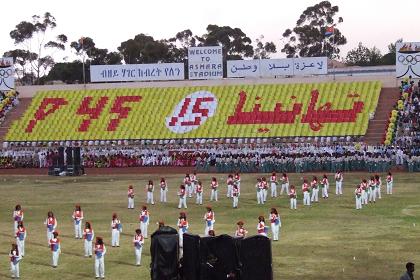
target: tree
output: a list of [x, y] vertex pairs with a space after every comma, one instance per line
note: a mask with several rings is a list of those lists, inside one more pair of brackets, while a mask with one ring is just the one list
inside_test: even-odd
[[26, 50], [20, 49], [14, 49], [16, 50], [11, 50], [4, 53], [3, 56], [6, 57], [12, 57], [14, 62], [15, 67], [15, 71], [19, 80], [21, 80], [26, 74], [25, 66], [28, 62], [32, 62], [36, 60], [39, 56], [35, 53], [32, 53]]
[[53, 67], [49, 72], [47, 77], [46, 78], [47, 81], [51, 81], [60, 80], [66, 83], [72, 83], [79, 82], [83, 80], [83, 70], [82, 62], [77, 60], [74, 61], [69, 63], [56, 63]]
[[256, 47], [254, 50], [254, 59], [268, 59], [270, 58], [270, 54], [275, 53], [277, 52], [275, 44], [272, 42], [263, 42], [264, 36], [262, 35], [254, 41], [256, 41]]
[[395, 65], [396, 63], [396, 44], [398, 43], [402, 43], [403, 41], [403, 39], [401, 38], [397, 40], [396, 41], [396, 42], [388, 45], [388, 53], [383, 56], [382, 59], [382, 64], [385, 65]]
[[119, 52], [123, 55], [124, 61], [128, 64], [151, 63], [168, 62], [171, 60], [171, 56], [169, 52], [169, 47], [166, 40], [156, 40], [151, 36], [146, 35], [141, 33], [135, 36], [134, 39], [130, 39], [121, 43], [120, 47], [118, 47]]
[[251, 39], [239, 28], [233, 28], [229, 26], [219, 26], [211, 24], [207, 26], [207, 33], [200, 37], [196, 36], [196, 38], [199, 42], [198, 46], [216, 46], [221, 45], [223, 49], [223, 56], [225, 60], [239, 59], [243, 59], [245, 57], [253, 57], [254, 52]]
[[381, 65], [382, 60], [382, 56], [380, 51], [378, 48], [374, 47], [370, 49], [365, 46], [360, 42], [359, 43], [358, 47], [348, 52], [348, 53], [345, 60], [347, 65], [352, 66], [370, 66]]
[[[306, 8], [300, 16], [296, 23], [296, 26], [292, 29], [286, 29], [282, 36], [288, 40], [281, 51], [287, 54], [287, 57], [307, 57], [326, 56], [332, 59], [341, 57], [339, 55], [340, 51], [339, 46], [346, 44], [347, 40], [337, 27], [337, 24], [344, 22], [342, 17], [336, 17], [339, 10], [339, 6], [332, 6], [329, 1], [323, 1], [318, 4]], [[332, 36], [326, 37], [325, 34], [328, 27], [334, 27]]]
[[122, 58], [119, 52], [108, 52], [108, 49], [104, 49], [96, 48], [96, 45], [91, 37], [81, 37], [78, 41], [74, 41], [70, 43], [71, 48], [75, 50], [77, 56], [84, 56], [86, 55], [89, 61], [89, 64], [94, 65], [110, 65], [121, 64]]
[[196, 39], [191, 30], [187, 29], [177, 33], [174, 37], [167, 40], [168, 47], [169, 57], [172, 57], [174, 63], [175, 62], [185, 62], [188, 58], [188, 48], [191, 47], [195, 47], [196, 45]]
[[[24, 68], [28, 66], [31, 72], [35, 72], [36, 83], [39, 83], [41, 77], [47, 73], [54, 64], [53, 54], [58, 50], [65, 50], [65, 43], [67, 43], [67, 36], [63, 34], [54, 37], [52, 32], [57, 26], [55, 18], [47, 11], [42, 17], [38, 15], [34, 15], [31, 22], [23, 21], [16, 25], [14, 30], [10, 31], [10, 37], [14, 40], [14, 44], [22, 47], [22, 49], [30, 54], [25, 57], [20, 56], [21, 60], [25, 58], [25, 63], [22, 62], [18, 64]], [[34, 52], [37, 56], [34, 60]], [[45, 51], [47, 54], [43, 55]]]

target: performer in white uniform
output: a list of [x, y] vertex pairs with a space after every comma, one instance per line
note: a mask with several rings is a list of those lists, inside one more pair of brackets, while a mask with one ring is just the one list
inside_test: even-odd
[[198, 181], [195, 185], [196, 200], [196, 204], [202, 205], [203, 203], [203, 189], [202, 182], [200, 181]]
[[44, 223], [47, 227], [47, 237], [48, 245], [50, 245], [50, 241], [53, 237], [53, 233], [56, 229], [57, 225], [57, 221], [52, 211], [49, 211], [47, 215], [47, 218], [45, 222]]
[[388, 194], [392, 195], [393, 187], [393, 177], [391, 173], [392, 172], [388, 172], [387, 179], [386, 178], [387, 186], [387, 194]]
[[143, 205], [142, 210], [139, 217], [140, 224], [140, 228], [143, 235], [146, 240], [148, 237], [148, 227], [150, 219], [150, 215], [148, 209], [147, 211], [147, 206]]
[[214, 229], [215, 217], [214, 213], [212, 210], [211, 206], [208, 206], [206, 207], [207, 211], [204, 216], [205, 226], [204, 236], [208, 236], [208, 234], [209, 230], [213, 230]]
[[147, 198], [146, 203], [149, 204], [149, 203], [153, 205], [154, 205], [154, 185], [152, 180], [149, 180], [148, 185], [146, 187]]
[[134, 209], [134, 190], [132, 185], [129, 185], [127, 193], [128, 199], [128, 209]]
[[167, 197], [168, 187], [165, 178], [162, 177], [160, 181], [160, 202], [165, 203], [167, 202]]
[[83, 237], [85, 241], [84, 243], [85, 257], [92, 257], [93, 240], [95, 235], [92, 227], [90, 222], [86, 222], [85, 225], [85, 227], [83, 231]]
[[133, 239], [133, 243], [135, 251], [136, 263], [137, 267], [141, 265], [141, 258], [142, 250], [144, 242], [144, 238], [140, 229], [136, 229], [135, 233], [136, 233]]
[[74, 210], [72, 216], [74, 223], [75, 238], [78, 239], [82, 239], [82, 220], [84, 219], [83, 212], [81, 209], [80, 205], [76, 205]]
[[186, 193], [186, 187], [183, 185], [181, 185], [178, 192], [179, 200], [178, 209], [181, 209], [181, 207], [187, 208], [186, 199], [187, 194]]
[[119, 247], [120, 235], [120, 234], [122, 231], [122, 226], [121, 222], [118, 218], [117, 214], [113, 212], [111, 224], [112, 236], [112, 241], [111, 243], [112, 247]]
[[49, 243], [52, 253], [52, 265], [55, 269], [58, 265], [59, 255], [61, 252], [61, 243], [59, 238], [58, 237], [58, 232], [54, 231], [52, 234], [53, 236]]
[[98, 278], [104, 279], [105, 277], [105, 266], [104, 259], [106, 252], [107, 251], [103, 241], [102, 237], [98, 237], [96, 238], [95, 249], [95, 277]]
[[275, 172], [272, 172], [272, 174], [270, 178], [271, 195], [272, 198], [277, 197], [277, 184], [278, 186], [277, 176]]
[[16, 278], [20, 278], [20, 264], [21, 256], [17, 245], [16, 244], [12, 244], [12, 247], [10, 252], [9, 253], [10, 263], [11, 271], [11, 275], [12, 279]]
[[15, 234], [16, 239], [16, 243], [18, 247], [19, 252], [21, 257], [24, 257], [25, 253], [25, 242], [27, 235], [27, 233], [22, 221], [19, 221], [17, 230]]

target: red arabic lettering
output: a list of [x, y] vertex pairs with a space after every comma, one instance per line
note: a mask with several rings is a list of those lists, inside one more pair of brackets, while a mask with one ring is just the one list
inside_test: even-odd
[[354, 102], [352, 109], [335, 110], [331, 110], [332, 105], [331, 102], [327, 102], [323, 105], [322, 105], [317, 109], [314, 108], [318, 100], [319, 94], [318, 90], [313, 90], [311, 93], [311, 98], [306, 114], [302, 118], [301, 123], [309, 123], [310, 128], [314, 131], [318, 131], [322, 128], [324, 123], [333, 123], [354, 122], [356, 121], [358, 113], [362, 112], [364, 106], [364, 102], [360, 101]]
[[[301, 103], [294, 103], [292, 111], [282, 111], [282, 103], [276, 103], [273, 111], [260, 111], [261, 104], [255, 104], [251, 112], [243, 112], [243, 108], [245, 104], [247, 97], [246, 92], [242, 91], [239, 94], [239, 100], [237, 105], [235, 109], [234, 115], [228, 117], [227, 122], [228, 125], [237, 124], [292, 124], [295, 122], [296, 116], [301, 113], [302, 105]], [[258, 100], [263, 98], [260, 97]]]

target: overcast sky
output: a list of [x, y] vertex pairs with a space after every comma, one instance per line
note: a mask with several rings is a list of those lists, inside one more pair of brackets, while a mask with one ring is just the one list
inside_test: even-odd
[[[0, 56], [6, 51], [15, 48], [9, 34], [19, 22], [25, 20], [29, 21], [34, 14], [41, 15], [48, 10], [57, 19], [57, 32], [66, 34], [71, 42], [83, 36], [90, 36], [99, 48], [106, 48], [115, 51], [121, 42], [131, 38], [140, 33], [151, 35], [156, 39], [160, 39], [173, 37], [179, 30], [190, 29], [196, 35], [203, 35], [208, 24], [227, 25], [240, 28], [253, 40], [263, 34], [266, 41], [274, 41], [279, 51], [283, 44], [281, 35], [286, 28], [293, 28], [301, 12], [307, 7], [321, 1], [307, 0], [284, 1], [278, 0], [239, 0], [181, 0], [177, 1], [171, 0], [94, 1], [84, 0], [63, 1], [55, 0], [22, 0], [18, 1], [8, 1], [9, 5], [4, 5], [2, 11], [2, 23], [0, 27]], [[400, 37], [407, 41], [420, 41], [420, 32], [418, 16], [420, 9], [420, 0], [406, 0], [401, 3], [396, 1], [366, 0], [335, 0], [330, 3], [340, 6], [339, 16], [344, 17], [344, 22], [338, 26], [348, 40], [348, 44], [342, 47], [341, 57], [346, 55], [347, 51], [357, 46], [358, 42], [362, 42], [369, 47], [376, 46], [385, 54], [387, 45]], [[281, 53], [274, 57], [285, 57]]]

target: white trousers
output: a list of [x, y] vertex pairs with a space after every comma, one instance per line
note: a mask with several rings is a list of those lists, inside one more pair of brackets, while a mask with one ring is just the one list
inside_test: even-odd
[[19, 263], [18, 261], [15, 265], [13, 262], [10, 262], [10, 263], [12, 278], [19, 278], [20, 276], [19, 267]]
[[210, 201], [214, 201], [212, 200], [218, 201], [218, 190], [216, 190], [212, 189], [211, 192], [211, 196]]
[[95, 256], [95, 273], [96, 277], [99, 277], [104, 278], [105, 276], [105, 271], [104, 258], [103, 256], [99, 258]]
[[275, 183], [271, 183], [271, 197], [277, 197], [277, 184]]
[[311, 205], [310, 194], [310, 192], [304, 192], [303, 203], [303, 205]]
[[281, 187], [280, 195], [284, 193], [283, 192], [284, 190], [287, 195], [289, 192], [289, 185], [287, 182], [286, 184], [282, 184]]
[[266, 202], [267, 196], [267, 192], [268, 194], [267, 189], [263, 189], [262, 191], [263, 195], [263, 201]]
[[167, 190], [166, 188], [164, 189], [160, 189], [160, 202], [167, 202]]
[[128, 201], [128, 209], [134, 209], [134, 198], [130, 198], [129, 196]]
[[234, 196], [233, 199], [233, 208], [237, 208], [238, 206], [238, 199], [239, 201], [238, 196]]
[[47, 241], [49, 246], [49, 242], [53, 237], [53, 231], [49, 231], [47, 228]]
[[52, 266], [58, 266], [58, 262], [59, 258], [60, 250], [56, 251], [52, 251]]
[[290, 209], [297, 209], [297, 199], [295, 198], [290, 198]]
[[78, 224], [75, 222], [74, 223], [75, 238], [82, 238], [82, 230], [81, 226], [82, 222], [80, 220]]
[[198, 204], [202, 205], [203, 201], [202, 203], [203, 199], [202, 201], [203, 197], [202, 199], [203, 195], [201, 191], [200, 193], [196, 193], [196, 204]]
[[318, 187], [316, 190], [315, 187], [312, 191], [311, 202], [315, 202], [313, 201], [318, 202], [319, 200], [318, 201], [319, 196], [319, 191]]
[[178, 207], [179, 209], [183, 206], [186, 210], [187, 206], [186, 201], [186, 197], [184, 194], [184, 197], [180, 197], [179, 199], [179, 203]]
[[139, 248], [135, 247], [135, 253], [136, 261], [136, 265], [141, 265], [141, 259], [142, 249], [143, 247], [142, 246]]
[[257, 194], [257, 204], [264, 204], [264, 197], [263, 190], [258, 190], [256, 196]]
[[369, 194], [369, 202], [373, 202], [371, 201], [375, 202], [376, 200], [376, 189], [372, 190], [371, 190]]
[[356, 196], [356, 209], [362, 209], [362, 200], [360, 195], [360, 197]]
[[14, 221], [13, 235], [15, 235], [18, 227], [18, 222], [16, 221]]
[[112, 241], [111, 245], [114, 247], [115, 246], [119, 246], [120, 232], [118, 229], [112, 229]]
[[387, 183], [387, 194], [392, 194], [393, 187], [393, 183]]
[[209, 236], [208, 232], [210, 231], [208, 230], [213, 230], [214, 226], [212, 221], [210, 226], [209, 227], [206, 220], [205, 228], [204, 235], [205, 236]]
[[179, 247], [182, 248], [183, 246], [183, 233], [181, 229], [180, 228], [178, 233], [179, 235]]
[[191, 188], [192, 188], [194, 195], [196, 192], [195, 183], [192, 182], [191, 184]]
[[362, 191], [362, 204], [368, 204], [368, 191]]
[[17, 247], [18, 245], [18, 250], [21, 256], [23, 257], [25, 254], [25, 240], [20, 240], [18, 237], [16, 240]]
[[378, 198], [381, 199], [381, 188], [379, 185], [376, 189], [377, 195]]
[[276, 223], [271, 223], [272, 235], [274, 241], [278, 241], [279, 240], [279, 236], [280, 226], [275, 224]]
[[149, 224], [148, 222], [144, 223], [145, 222], [140, 222], [140, 228], [142, 233], [144, 237], [144, 238], [148, 238], [148, 224]]
[[342, 182], [336, 182], [336, 195], [342, 195]]
[[329, 197], [328, 193], [328, 189], [326, 186], [322, 188], [322, 197], [324, 198], [328, 198]]
[[188, 197], [192, 197], [193, 192], [193, 188], [192, 184], [191, 184], [187, 186], [187, 189]]
[[153, 192], [149, 192], [148, 190], [147, 195], [147, 199], [146, 203], [154, 204]]
[[85, 253], [85, 257], [92, 256], [92, 241], [89, 241], [85, 239], [84, 245]]
[[233, 195], [233, 187], [232, 185], [228, 185], [227, 188], [227, 192], [226, 196], [229, 198], [231, 198]]

